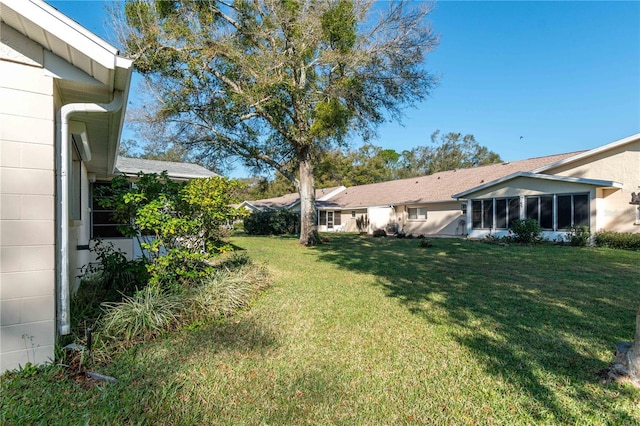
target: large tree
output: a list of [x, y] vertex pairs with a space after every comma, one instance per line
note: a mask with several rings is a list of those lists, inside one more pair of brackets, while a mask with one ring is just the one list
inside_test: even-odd
[[128, 54], [134, 58], [136, 69], [146, 77], [158, 98], [153, 117], [171, 131], [172, 139], [192, 144], [205, 156], [235, 156], [243, 158], [246, 166], [262, 169], [269, 166], [286, 176], [299, 191], [301, 202], [301, 244], [316, 244], [315, 209], [313, 168], [320, 153], [344, 141], [351, 131], [358, 131], [366, 138], [374, 134], [377, 126], [386, 120], [400, 118], [404, 108], [424, 99], [435, 85], [435, 78], [424, 69], [425, 54], [436, 47], [437, 39], [426, 20], [431, 4], [423, 2], [376, 2], [357, 0], [288, 0], [192, 1], [130, 0], [125, 5], [120, 34]]
[[448, 170], [473, 167], [502, 162], [500, 156], [486, 147], [478, 143], [472, 134], [463, 135], [460, 133], [450, 132], [442, 135], [438, 129], [431, 136], [432, 146], [421, 146], [402, 152], [403, 169], [412, 170], [419, 175], [427, 175]]

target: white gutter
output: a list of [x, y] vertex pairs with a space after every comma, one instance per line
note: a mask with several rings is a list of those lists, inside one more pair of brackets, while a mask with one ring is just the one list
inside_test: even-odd
[[58, 333], [62, 335], [70, 334], [69, 251], [69, 188], [68, 181], [70, 142], [69, 126], [70, 116], [77, 113], [110, 113], [120, 110], [123, 105], [123, 92], [116, 90], [112, 101], [107, 104], [85, 103], [74, 103], [63, 105], [57, 113], [56, 151], [56, 192], [58, 196], [56, 207], [56, 216], [59, 220], [59, 225], [56, 229], [57, 254], [56, 258], [57, 268], [57, 317]]

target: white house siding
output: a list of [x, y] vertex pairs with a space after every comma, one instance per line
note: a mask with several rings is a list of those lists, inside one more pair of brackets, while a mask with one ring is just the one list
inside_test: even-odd
[[[422, 235], [461, 236], [467, 233], [463, 222], [465, 218], [461, 210], [461, 204], [457, 201], [447, 202], [416, 205], [398, 206], [396, 207], [398, 223], [401, 223], [400, 228], [405, 234], [410, 234], [415, 236]], [[408, 214], [408, 207], [422, 207], [427, 209], [427, 219], [409, 219]]]
[[[73, 293], [78, 290], [83, 269], [88, 264], [93, 261], [91, 253], [86, 247], [90, 244], [91, 227], [90, 190], [90, 183], [88, 179], [86, 167], [83, 163], [81, 167], [80, 186], [80, 219], [71, 221], [69, 231], [69, 239], [70, 243], [69, 252], [69, 265], [70, 269], [69, 276], [71, 280]], [[71, 175], [70, 184], [73, 184], [75, 177]], [[71, 188], [70, 193], [72, 197], [76, 196]], [[74, 173], [72, 168], [71, 173]]]
[[580, 161], [551, 169], [543, 173], [551, 173], [563, 176], [578, 177], [590, 179], [612, 180], [623, 184], [623, 188], [614, 190], [598, 190], [598, 217], [597, 224], [594, 224], [594, 230], [605, 230], [621, 232], [640, 232], [640, 224], [638, 220], [638, 206], [629, 204], [632, 192], [640, 193], [640, 140], [585, 159]]
[[370, 223], [370, 227], [369, 225], [370, 232], [380, 229], [382, 229], [388, 232], [392, 230], [390, 229], [396, 224], [395, 211], [392, 206], [384, 206], [380, 207], [369, 207], [368, 212], [368, 216]]
[[53, 358], [55, 334], [55, 227], [54, 172], [54, 96], [52, 79], [43, 75], [43, 49], [3, 24], [0, 30], [2, 37], [0, 45], [0, 167], [0, 371], [17, 368], [27, 362], [42, 363]]

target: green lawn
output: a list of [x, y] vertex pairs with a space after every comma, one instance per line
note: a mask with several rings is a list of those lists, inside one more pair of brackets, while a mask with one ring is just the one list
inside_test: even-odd
[[336, 233], [327, 244], [311, 249], [299, 246], [294, 238], [235, 237], [232, 243], [247, 250], [251, 257], [268, 265], [275, 285], [260, 296], [251, 309], [224, 323], [181, 333], [149, 344], [115, 359], [109, 367], [95, 367], [99, 372], [117, 377], [121, 383], [89, 387], [61, 378], [56, 369], [48, 369], [28, 379], [20, 375], [3, 378], [1, 410], [4, 424], [272, 424], [364, 424], [504, 425], [525, 424], [640, 424], [640, 392], [627, 385], [601, 385], [595, 372], [608, 366], [616, 342], [632, 339], [635, 313], [640, 300], [640, 252], [545, 245], [532, 247], [495, 245], [459, 240], [432, 240], [432, 247], [419, 248], [419, 240], [376, 239]]

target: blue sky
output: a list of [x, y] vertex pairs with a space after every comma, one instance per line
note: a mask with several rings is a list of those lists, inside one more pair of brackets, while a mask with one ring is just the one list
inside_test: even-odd
[[[591, 2], [488, 1], [442, 1], [437, 3], [430, 19], [434, 30], [441, 36], [438, 48], [428, 56], [426, 68], [440, 77], [440, 83], [427, 100], [414, 109], [407, 110], [403, 125], [391, 123], [381, 127], [375, 145], [400, 151], [429, 143], [431, 134], [436, 130], [474, 134], [478, 142], [501, 155], [507, 161], [593, 148], [640, 132], [640, 2], [595, 1]], [[102, 1], [46, 1], [90, 30], [110, 41], [107, 18]], [[125, 138], [133, 138], [133, 134], [125, 129]], [[238, 178], [243, 172], [239, 170], [231, 175]]]

